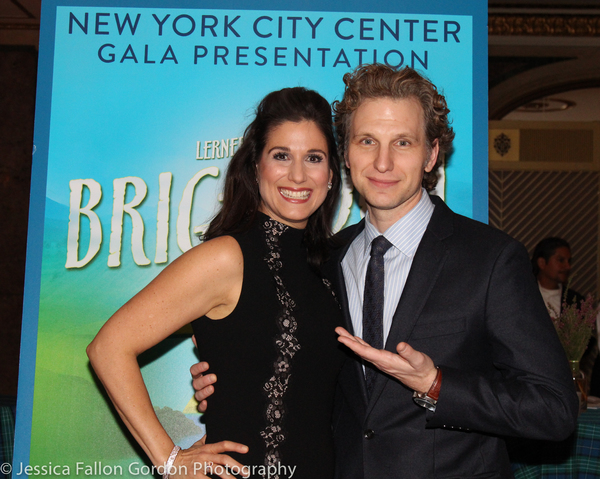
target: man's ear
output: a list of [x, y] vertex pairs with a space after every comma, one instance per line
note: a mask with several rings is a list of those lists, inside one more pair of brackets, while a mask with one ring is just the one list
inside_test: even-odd
[[545, 268], [547, 264], [546, 261], [543, 257], [539, 257], [537, 260], [537, 265], [540, 270], [546, 269]]
[[425, 164], [424, 171], [427, 172], [431, 172], [435, 165], [439, 154], [439, 143], [438, 139], [435, 139], [433, 143], [429, 157], [426, 163]]

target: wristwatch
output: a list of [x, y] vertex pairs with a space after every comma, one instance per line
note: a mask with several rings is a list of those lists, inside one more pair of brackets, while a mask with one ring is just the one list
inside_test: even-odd
[[438, 366], [436, 376], [429, 390], [425, 393], [420, 393], [414, 390], [413, 396], [413, 400], [416, 404], [429, 410], [430, 411], [435, 412], [438, 399], [441, 387], [442, 371]]

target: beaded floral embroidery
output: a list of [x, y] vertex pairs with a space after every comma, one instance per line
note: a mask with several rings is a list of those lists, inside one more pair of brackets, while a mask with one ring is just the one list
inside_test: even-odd
[[328, 279], [322, 278], [322, 281], [326, 288], [332, 295], [339, 307], [339, 302], [332, 285], [330, 281]]
[[[274, 365], [274, 374], [265, 384], [263, 388], [267, 394], [268, 400], [266, 411], [267, 426], [261, 433], [267, 448], [265, 459], [265, 466], [277, 466], [280, 461], [279, 447], [285, 439], [285, 433], [282, 427], [285, 410], [283, 399], [291, 374], [291, 361], [296, 352], [300, 350], [300, 345], [295, 335], [297, 328], [297, 322], [293, 314], [296, 305], [283, 283], [279, 273], [282, 266], [280, 250], [279, 238], [289, 227], [273, 220], [267, 220], [262, 224], [266, 234], [266, 241], [269, 251], [264, 258], [275, 280], [277, 296], [282, 308], [277, 321], [280, 334], [275, 339], [278, 355]], [[279, 479], [279, 474], [268, 476], [273, 479]]]

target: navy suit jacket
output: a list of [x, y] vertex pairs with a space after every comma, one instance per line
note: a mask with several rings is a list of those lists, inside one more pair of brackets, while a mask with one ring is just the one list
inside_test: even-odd
[[[397, 344], [403, 340], [429, 356], [444, 371], [437, 409], [434, 414], [413, 403], [411, 390], [395, 379], [380, 372], [371, 397], [367, 398], [361, 362], [349, 350], [339, 378], [333, 422], [336, 451], [336, 477], [341, 479], [432, 478], [511, 478], [512, 474], [503, 436], [515, 436], [554, 440], [565, 439], [576, 425], [578, 403], [565, 355], [540, 295], [525, 248], [507, 235], [486, 225], [453, 213], [438, 197], [432, 197], [435, 207], [431, 220], [417, 250], [402, 296], [397, 307], [385, 349], [394, 352]], [[337, 234], [338, 247], [325, 267], [333, 281], [343, 310], [345, 327], [352, 332], [341, 262], [351, 242], [365, 226], [362, 222]]]

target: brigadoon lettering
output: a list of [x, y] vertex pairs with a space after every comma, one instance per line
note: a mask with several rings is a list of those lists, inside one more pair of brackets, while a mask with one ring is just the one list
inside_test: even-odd
[[[68, 227], [66, 268], [80, 268], [86, 265], [96, 257], [99, 252], [103, 237], [102, 225], [99, 215], [93, 210], [98, 206], [103, 195], [100, 183], [93, 179], [75, 179], [70, 181], [69, 222]], [[132, 224], [131, 247], [134, 262], [141, 266], [151, 264], [144, 248], [145, 223], [141, 215], [136, 209], [145, 198], [148, 190], [146, 183], [142, 178], [131, 176], [113, 179], [113, 201], [109, 250], [107, 265], [112, 268], [120, 266], [123, 235], [123, 223], [125, 214], [129, 215]], [[182, 253], [192, 248], [192, 242], [190, 234], [191, 211], [196, 187], [204, 177], [219, 177], [220, 169], [214, 166], [210, 166], [199, 171], [187, 183], [183, 191], [179, 205], [176, 225], [177, 243]], [[155, 263], [166, 263], [168, 259], [168, 240], [170, 224], [170, 209], [172, 173], [166, 172], [159, 175], [159, 195], [156, 220], [156, 248], [154, 258]], [[87, 217], [89, 224], [89, 242], [86, 253], [80, 252], [81, 216]], [[128, 188], [133, 189], [134, 197], [126, 204], [125, 199]], [[87, 203], [83, 206], [84, 189], [88, 198]]]

